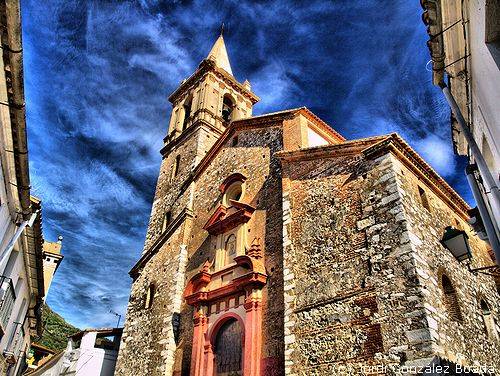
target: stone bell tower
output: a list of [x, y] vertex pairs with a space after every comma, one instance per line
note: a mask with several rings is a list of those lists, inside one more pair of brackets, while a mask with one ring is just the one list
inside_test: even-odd
[[[168, 97], [173, 106], [167, 135], [164, 140], [165, 144], [161, 151], [163, 158], [161, 169], [156, 191], [151, 220], [148, 231], [144, 252], [165, 229], [167, 223], [173, 219], [172, 207], [180, 189], [186, 188], [184, 184], [189, 174], [198, 164], [225, 130], [231, 121], [252, 116], [252, 108], [259, 98], [251, 92], [250, 84], [246, 79], [243, 84], [238, 82], [233, 75], [222, 33], [221, 33], [208, 55], [200, 64], [198, 68], [191, 76], [184, 80], [176, 90]], [[159, 211], [163, 212], [160, 216], [154, 214]]]
[[[233, 75], [223, 37], [221, 33], [208, 55], [199, 65], [196, 71], [182, 83], [168, 98], [173, 106], [168, 131], [161, 153], [163, 157], [159, 175], [144, 247], [141, 257], [130, 272], [133, 282], [116, 375], [167, 375], [171, 373], [176, 345], [176, 334], [185, 281], [185, 271], [193, 217], [193, 198], [196, 192], [191, 176], [203, 158], [224, 132], [232, 121], [252, 116], [252, 106], [260, 99], [251, 91], [249, 82], [239, 83]], [[144, 356], [143, 350], [154, 355], [141, 361]], [[135, 363], [128, 363], [135, 358]]]
[[170, 121], [168, 142], [180, 136], [190, 127], [202, 124], [211, 128], [214, 133], [222, 133], [230, 121], [250, 117], [252, 113], [252, 106], [258, 99], [250, 90], [250, 84], [246, 80], [242, 85], [234, 78], [222, 34], [218, 38], [207, 57], [201, 63], [195, 73], [181, 83], [178, 89], [170, 95], [169, 100], [173, 105], [172, 115]]

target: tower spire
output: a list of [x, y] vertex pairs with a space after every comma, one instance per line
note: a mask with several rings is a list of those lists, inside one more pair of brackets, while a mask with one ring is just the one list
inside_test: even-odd
[[224, 23], [221, 24], [220, 34], [218, 38], [210, 51], [207, 58], [215, 62], [216, 66], [223, 69], [228, 73], [232, 75], [232, 71], [227, 52], [223, 36], [224, 30]]

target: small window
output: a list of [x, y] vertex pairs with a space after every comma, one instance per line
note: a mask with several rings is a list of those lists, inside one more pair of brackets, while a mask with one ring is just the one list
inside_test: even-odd
[[444, 305], [449, 316], [451, 320], [455, 321], [460, 322], [462, 321], [462, 317], [457, 295], [454, 287], [450, 279], [444, 274], [441, 279], [441, 285], [444, 296]]
[[232, 116], [234, 107], [234, 105], [233, 101], [230, 96], [226, 94], [223, 98], [222, 117], [225, 122], [229, 122], [232, 120]]
[[180, 167], [181, 156], [179, 155], [177, 155], [175, 159], [174, 165], [173, 165], [172, 169], [171, 180], [173, 180], [178, 175]]
[[488, 338], [494, 339], [498, 339], [498, 334], [496, 330], [496, 327], [493, 315], [492, 314], [490, 308], [488, 304], [485, 300], [481, 299], [480, 301], [480, 305], [483, 322], [484, 328], [485, 333], [487, 334]]
[[426, 210], [430, 212], [430, 208], [428, 199], [427, 194], [423, 188], [419, 186], [418, 187], [418, 191], [420, 199], [422, 205]]
[[167, 228], [170, 223], [171, 219], [171, 213], [172, 212], [168, 211], [164, 214], [162, 222], [162, 233], [166, 231]]
[[496, 65], [500, 67], [500, 3], [496, 0], [487, 0], [485, 4], [485, 41], [488, 48], [496, 64]]
[[454, 218], [454, 222], [455, 226], [456, 229], [463, 230], [463, 227], [459, 220], [456, 218]]
[[145, 303], [145, 307], [146, 309], [150, 309], [152, 306], [154, 298], [155, 291], [156, 289], [154, 284], [150, 284], [147, 289]]
[[184, 116], [183, 125], [182, 129], [184, 130], [187, 128], [189, 120], [190, 120], [191, 114], [192, 101], [192, 97], [191, 96], [187, 98], [183, 105], [184, 111]]
[[241, 198], [243, 194], [243, 182], [239, 181], [236, 181], [230, 185], [227, 189], [224, 195], [224, 205], [230, 207], [228, 206], [232, 206], [231, 200], [235, 201], [239, 201]]

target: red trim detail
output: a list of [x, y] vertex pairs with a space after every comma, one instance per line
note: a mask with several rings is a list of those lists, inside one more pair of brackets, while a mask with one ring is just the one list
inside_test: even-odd
[[221, 326], [230, 319], [233, 318], [237, 320], [241, 326], [242, 330], [242, 345], [244, 348], [245, 338], [245, 323], [243, 319], [237, 314], [233, 312], [228, 312], [224, 314], [214, 323], [214, 324], [210, 330], [208, 337], [211, 345], [213, 346], [215, 345], [214, 341], [217, 334]]
[[234, 173], [226, 178], [222, 183], [219, 188], [219, 189], [223, 194], [231, 184], [237, 181], [241, 181], [242, 182], [246, 181], [247, 178], [243, 175], [240, 173]]
[[[260, 376], [262, 339], [262, 306], [261, 299], [253, 294], [253, 290], [262, 288], [267, 283], [267, 276], [262, 260], [245, 255], [235, 257], [235, 265], [212, 274], [208, 271], [211, 265], [208, 261], [203, 264], [200, 271], [190, 279], [186, 287], [184, 295], [187, 303], [195, 307], [194, 321], [193, 344], [191, 358], [191, 376], [211, 376], [215, 375], [214, 339], [221, 325], [229, 318], [234, 318], [238, 320], [244, 330], [242, 346], [243, 350], [242, 359], [243, 376]], [[247, 295], [244, 303], [245, 315], [244, 321], [236, 312], [225, 312], [208, 331], [208, 319], [201, 306], [209, 306], [216, 303], [218, 312], [221, 299], [236, 298], [235, 306], [239, 306], [239, 299], [242, 294]], [[237, 268], [248, 270], [246, 274], [233, 279], [229, 284], [211, 291], [207, 291], [207, 287], [213, 278], [218, 278], [221, 273], [225, 273]], [[228, 301], [225, 308], [228, 309]]]
[[[201, 319], [195, 314], [195, 320], [190, 376], [211, 376], [216, 375], [215, 364], [214, 343], [216, 336], [222, 325], [230, 319], [236, 319], [242, 327], [242, 364], [243, 376], [261, 376], [260, 372], [261, 366], [262, 330], [262, 306], [260, 301], [248, 297], [245, 305], [246, 317], [245, 321], [237, 314], [233, 312], [228, 312], [222, 315], [215, 323], [208, 333], [207, 328], [207, 321], [205, 316]], [[203, 336], [205, 341], [200, 341]]]
[[204, 229], [206, 229], [224, 218], [225, 217], [227, 212], [227, 208], [225, 206], [221, 205], [215, 210], [215, 211], [209, 219], [203, 228]]
[[211, 235], [218, 235], [228, 231], [243, 223], [245, 223], [249, 221], [255, 209], [255, 208], [247, 204], [232, 200], [231, 201], [232, 206], [238, 210], [228, 215], [228, 209], [222, 205], [220, 205], [209, 219], [203, 228], [208, 231]]
[[206, 304], [211, 301], [237, 293], [251, 287], [256, 288], [260, 288], [266, 284], [267, 280], [267, 275], [255, 272], [251, 272], [232, 280], [232, 282], [227, 285], [212, 291], [203, 291], [203, 288], [207, 286], [210, 281], [200, 283], [198, 279], [193, 280], [196, 276], [188, 282], [185, 292], [185, 297], [187, 304], [194, 306], [200, 304]]

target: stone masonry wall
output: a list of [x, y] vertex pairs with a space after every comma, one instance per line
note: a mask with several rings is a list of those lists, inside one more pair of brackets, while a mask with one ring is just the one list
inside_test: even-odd
[[[500, 362], [497, 355], [500, 349], [499, 339], [487, 335], [480, 308], [480, 299], [484, 299], [488, 304], [498, 328], [499, 316], [499, 297], [493, 277], [469, 272], [466, 266], [457, 262], [449, 252], [439, 244], [445, 227], [451, 225], [463, 229], [468, 233], [469, 241], [473, 254], [473, 268], [492, 264], [484, 242], [480, 241], [473, 233], [469, 225], [422, 181], [400, 163], [396, 162], [397, 177], [403, 199], [404, 213], [409, 225], [407, 236], [412, 244], [418, 279], [422, 287], [424, 301], [420, 309], [426, 317], [428, 330], [427, 339], [431, 339], [433, 351], [441, 357], [460, 365], [500, 369]], [[441, 285], [441, 278], [444, 273], [451, 280], [456, 290], [462, 321], [453, 321], [444, 305], [444, 294]], [[419, 185], [425, 191], [430, 207], [429, 211], [423, 206], [418, 189]]]
[[410, 246], [405, 235], [407, 228], [392, 156], [386, 155], [374, 161], [366, 161], [359, 155], [334, 157], [330, 154], [329, 158], [284, 162], [283, 203], [284, 225], [285, 339], [285, 366], [287, 375], [312, 375], [355, 374], [370, 371], [365, 367], [383, 365], [393, 367], [402, 363], [428, 356], [430, 349], [416, 344], [415, 339], [424, 325], [417, 309], [423, 298], [416, 275]]
[[[141, 271], [139, 277], [133, 282], [116, 370], [116, 375], [132, 375], [136, 376], [171, 375], [174, 364], [176, 345], [174, 338], [172, 323], [175, 314], [181, 312], [181, 303], [185, 282], [185, 269], [187, 262], [187, 247], [192, 225], [190, 215], [186, 218], [169, 238], [164, 240], [156, 254], [147, 263]], [[215, 135], [201, 126], [179, 144], [163, 159], [158, 180], [149, 224], [145, 242], [143, 254], [149, 251], [162, 234], [162, 222], [166, 212], [171, 211], [171, 224], [185, 209], [192, 209], [193, 183], [183, 190], [182, 186], [192, 171], [210, 148], [216, 141]], [[152, 309], [145, 309], [145, 299], [147, 290], [150, 284], [154, 284], [156, 287]], [[178, 174], [172, 179], [172, 169], [177, 155], [182, 155]]]
[[[146, 264], [140, 275], [133, 283], [128, 307], [126, 324], [123, 335], [115, 374], [119, 376], [132, 375], [160, 375], [171, 374], [175, 344], [172, 325], [172, 317], [174, 312], [180, 312], [180, 299], [184, 282], [184, 269], [187, 257], [185, 245], [186, 226], [180, 226], [161, 248], [159, 252]], [[151, 308], [145, 308], [146, 294], [151, 283], [155, 288], [153, 303]]]
[[[264, 251], [265, 266], [269, 276], [268, 282], [263, 292], [263, 328], [262, 369], [264, 374], [271, 376], [283, 374], [283, 290], [281, 236], [281, 169], [279, 160], [273, 154], [282, 149], [282, 130], [280, 126], [270, 126], [259, 130], [253, 129], [238, 131], [236, 144], [230, 138], [208, 166], [186, 191], [180, 192], [179, 188], [193, 167], [197, 165], [211, 144], [211, 140], [202, 129], [194, 138], [170, 153], [162, 164], [145, 249], [149, 249], [161, 235], [161, 219], [167, 209], [172, 211], [172, 221], [187, 205], [193, 213], [163, 244], [160, 249], [144, 267], [139, 276], [133, 283], [116, 374], [120, 376], [139, 375], [189, 375], [193, 326], [193, 309], [182, 301], [182, 296], [186, 281], [197, 272], [205, 261], [214, 258], [213, 240], [203, 228], [222, 198], [219, 187], [224, 179], [237, 172], [246, 176], [244, 201], [257, 208], [247, 226], [247, 247], [255, 237], [260, 238]], [[181, 168], [178, 178], [170, 182], [170, 169], [177, 153], [182, 153]], [[151, 283], [155, 283], [156, 291], [151, 309], [145, 309], [146, 290]], [[174, 312], [180, 312], [180, 331], [178, 342], [174, 341], [172, 319]], [[198, 154], [192, 151], [193, 146], [198, 147]]]

